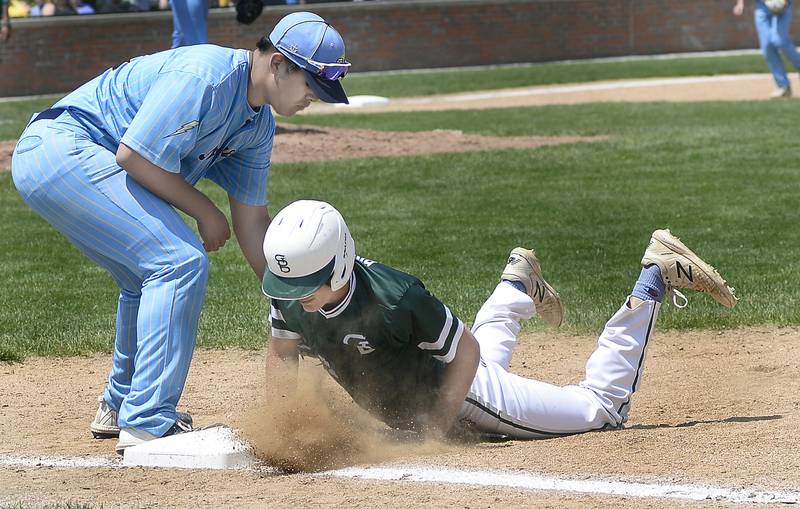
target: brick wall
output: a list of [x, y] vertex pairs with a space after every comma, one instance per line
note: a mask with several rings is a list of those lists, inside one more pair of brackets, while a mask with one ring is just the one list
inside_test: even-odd
[[[305, 7], [328, 19], [343, 34], [354, 71], [400, 69], [529, 62], [611, 56], [749, 48], [758, 46], [750, 13], [737, 19], [731, 13], [733, 0], [420, 0], [313, 4]], [[150, 13], [82, 16], [16, 20], [11, 40], [0, 46], [0, 97], [69, 91], [109, 67], [134, 56], [167, 49], [171, 41], [171, 15], [168, 11]], [[209, 16], [209, 39], [215, 44], [250, 48], [281, 16], [296, 9], [280, 6], [265, 8], [261, 17], [251, 26], [237, 24], [232, 10], [212, 10]]]

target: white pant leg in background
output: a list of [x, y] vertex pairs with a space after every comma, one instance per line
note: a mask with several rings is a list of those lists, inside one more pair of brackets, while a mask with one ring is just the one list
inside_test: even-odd
[[639, 386], [644, 366], [645, 350], [660, 308], [660, 303], [646, 301], [632, 310], [625, 303], [607, 323], [596, 348], [586, 364], [586, 377], [580, 384], [560, 387], [508, 373], [508, 367], [520, 328], [520, 320], [529, 318], [536, 312], [531, 297], [505, 283], [500, 283], [478, 313], [472, 332], [480, 344], [481, 362], [459, 417], [473, 423], [479, 431], [507, 435], [514, 438], [542, 438], [620, 426], [627, 418], [631, 396]]

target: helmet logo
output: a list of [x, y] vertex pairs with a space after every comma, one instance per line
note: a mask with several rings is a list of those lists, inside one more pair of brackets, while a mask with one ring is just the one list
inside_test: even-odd
[[283, 273], [287, 273], [291, 271], [289, 267], [288, 261], [286, 259], [285, 255], [280, 254], [276, 254], [274, 257], [278, 264], [279, 270]]

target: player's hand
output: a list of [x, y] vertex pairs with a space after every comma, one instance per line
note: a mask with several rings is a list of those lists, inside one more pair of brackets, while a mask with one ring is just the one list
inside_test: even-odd
[[230, 228], [226, 216], [218, 209], [215, 207], [205, 215], [197, 220], [198, 230], [202, 240], [205, 250], [208, 252], [216, 251], [224, 245], [231, 236]]
[[10, 37], [11, 29], [9, 24], [7, 23], [0, 23], [0, 42], [6, 42]]
[[743, 13], [744, 9], [744, 5], [742, 1], [738, 1], [735, 5], [733, 9], [733, 14], [736, 16], [741, 16]]

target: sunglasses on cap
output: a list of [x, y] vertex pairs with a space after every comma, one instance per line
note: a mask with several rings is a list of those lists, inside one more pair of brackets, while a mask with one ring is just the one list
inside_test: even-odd
[[[337, 80], [342, 78], [348, 73], [351, 63], [347, 62], [339, 63], [325, 63], [316, 61], [284, 48], [280, 48], [281, 53], [282, 52], [288, 53], [306, 62], [315, 68], [315, 74], [327, 80]], [[312, 72], [314, 71], [307, 69]]]
[[317, 74], [327, 80], [337, 80], [343, 78], [348, 73], [351, 63], [347, 62], [339, 63], [323, 63], [308, 59], [306, 61], [317, 69]]

